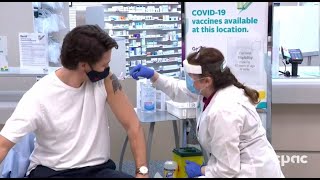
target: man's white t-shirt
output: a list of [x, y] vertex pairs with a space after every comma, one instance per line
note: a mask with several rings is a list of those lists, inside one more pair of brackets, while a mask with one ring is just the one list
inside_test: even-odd
[[110, 143], [109, 128], [106, 110], [106, 100], [107, 94], [105, 89], [104, 80], [93, 83], [89, 81], [85, 82], [78, 88], [74, 88], [65, 84], [56, 76], [55, 71], [40, 80], [28, 91], [23, 96], [12, 115], [7, 121], [0, 134], [16, 144], [26, 134], [33, 131], [36, 135], [35, 147], [30, 159], [30, 163], [27, 174], [38, 165], [42, 165], [55, 170], [60, 170], [90, 166], [101, 164], [110, 159]]

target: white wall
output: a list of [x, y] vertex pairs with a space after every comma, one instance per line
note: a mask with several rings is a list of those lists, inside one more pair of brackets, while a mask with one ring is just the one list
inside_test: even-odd
[[33, 19], [34, 19], [32, 2], [2, 2], [0, 6], [0, 22], [1, 26], [0, 31], [0, 35], [7, 36], [8, 38], [8, 62], [9, 66], [19, 66], [19, 53], [18, 32], [26, 32], [30, 33], [34, 32]]
[[[319, 6], [319, 13], [320, 11], [320, 3], [318, 2], [276, 2], [281, 4], [279, 5], [282, 6]], [[304, 57], [303, 63], [298, 66], [319, 66], [320, 64], [320, 57], [319, 55], [317, 56], [312, 56], [311, 59], [308, 59], [308, 57]], [[280, 56], [279, 62], [279, 66], [284, 66], [281, 60], [282, 59]], [[318, 28], [315, 28], [320, 35], [320, 26], [316, 27]], [[314, 22], [316, 23], [309, 22], [309, 23], [316, 24], [320, 25], [320, 18], [318, 18], [319, 22], [319, 23]], [[310, 28], [309, 26], [305, 26], [304, 28]], [[297, 36], [297, 41], [299, 37], [300, 36]], [[275, 15], [275, 13], [272, 14]], [[272, 18], [275, 19], [275, 18], [276, 17]], [[318, 42], [320, 43], [320, 41]], [[320, 44], [318, 45], [320, 46]]]
[[[20, 65], [19, 58], [19, 49], [18, 32], [26, 32], [30, 33], [34, 32], [34, 16], [32, 2], [2, 2], [0, 5], [0, 35], [8, 36], [8, 59], [9, 67], [16, 67]], [[21, 97], [22, 93], [28, 90], [36, 81], [36, 77], [4, 77], [0, 76], [0, 123], [4, 122], [9, 118], [13, 111], [13, 109], [5, 107], [4, 101], [9, 101], [12, 96], [12, 101], [17, 99], [17, 98]], [[65, 35], [69, 30], [69, 11], [68, 2], [64, 2], [64, 9], [62, 12], [64, 16], [65, 24], [67, 28], [54, 35], [62, 42]], [[9, 91], [12, 95], [11, 97], [4, 94]]]
[[[33, 11], [32, 2], [2, 2], [0, 6], [0, 35], [7, 36], [8, 40], [8, 62], [9, 66], [19, 66], [19, 53], [18, 32], [34, 32], [33, 23]], [[24, 91], [30, 88], [35, 81], [35, 78], [18, 78], [14, 77], [6, 78], [0, 76], [0, 92], [7, 91]], [[7, 120], [13, 111], [12, 109], [4, 108], [0, 108], [0, 122], [3, 122]], [[0, 96], [0, 104], [3, 100]], [[19, 94], [19, 92], [16, 93]]]

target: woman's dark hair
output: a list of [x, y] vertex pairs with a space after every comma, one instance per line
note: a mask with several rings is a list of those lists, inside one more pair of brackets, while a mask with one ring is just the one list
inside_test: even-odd
[[66, 35], [63, 41], [60, 58], [61, 60], [61, 64], [66, 68], [74, 71], [77, 67], [79, 62], [86, 62], [90, 65], [93, 65], [99, 61], [102, 57], [104, 53], [110, 50], [115, 47], [117, 50], [118, 46], [116, 41], [112, 38], [102, 29], [97, 25], [84, 25], [76, 27]]
[[259, 93], [255, 90], [248, 87], [239, 82], [237, 79], [228, 67], [223, 68], [224, 57], [223, 55], [218, 49], [214, 48], [204, 47], [200, 47], [199, 51], [198, 52], [194, 52], [188, 55], [187, 59], [189, 64], [196, 65], [200, 65], [202, 69], [202, 73], [201, 77], [212, 77], [213, 79], [215, 91], [222, 89], [231, 85], [244, 89], [245, 94], [247, 95], [252, 103], [255, 104], [259, 103]]

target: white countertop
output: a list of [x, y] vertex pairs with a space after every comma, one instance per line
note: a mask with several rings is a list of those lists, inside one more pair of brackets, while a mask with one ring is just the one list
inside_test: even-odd
[[[276, 78], [272, 78], [272, 103], [275, 104], [320, 104], [320, 97], [319, 93], [320, 93], [320, 70], [319, 66], [298, 66], [298, 77], [285, 77], [284, 75], [280, 75]], [[287, 70], [291, 71], [291, 67], [287, 67]], [[282, 66], [279, 70], [285, 70]]]
[[44, 76], [49, 73], [52, 72], [58, 68], [59, 67], [49, 67], [48, 70], [36, 69], [31, 69], [33, 70], [27, 69], [23, 69], [19, 67], [9, 67], [8, 71], [0, 71], [0, 77], [35, 77], [40, 76], [40, 77]]

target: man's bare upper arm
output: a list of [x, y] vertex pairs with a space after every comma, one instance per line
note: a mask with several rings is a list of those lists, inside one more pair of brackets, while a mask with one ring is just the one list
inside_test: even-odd
[[138, 120], [133, 106], [129, 100], [123, 89], [121, 84], [116, 75], [112, 73], [110, 73], [110, 74], [105, 80], [105, 86], [107, 93], [107, 101], [111, 108], [111, 109], [117, 118], [124, 127], [126, 129], [128, 128], [130, 123], [135, 122], [134, 119]]
[[122, 86], [116, 75], [110, 72], [110, 74], [106, 77], [104, 81], [105, 83], [105, 88], [107, 92], [107, 100], [112, 99], [112, 98], [124, 95], [126, 94], [123, 91]]
[[0, 135], [0, 161], [1, 163], [9, 151], [9, 150], [16, 144], [12, 142], [6, 138], [4, 136]]
[[12, 142], [6, 138], [4, 136], [0, 135], [0, 145], [2, 149], [4, 147], [8, 149], [12, 148], [12, 147], [16, 144]]

